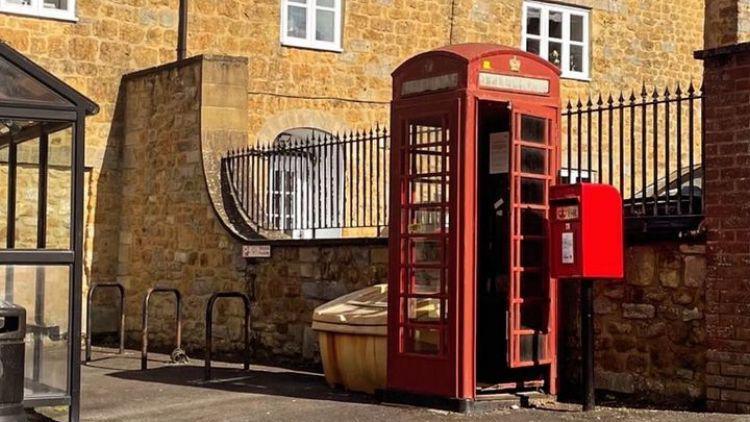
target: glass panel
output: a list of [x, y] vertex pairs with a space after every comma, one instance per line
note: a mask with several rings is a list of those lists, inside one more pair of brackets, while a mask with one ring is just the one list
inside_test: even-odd
[[526, 40], [526, 44], [525, 48], [528, 52], [539, 55], [540, 53], [540, 41], [536, 39], [533, 39], [529, 38]]
[[431, 298], [409, 298], [407, 304], [407, 311], [409, 319], [416, 322], [424, 322], [431, 323], [440, 321], [442, 317], [441, 308], [441, 299]]
[[521, 235], [538, 236], [545, 235], [546, 220], [544, 211], [528, 209], [521, 209]]
[[[448, 141], [443, 137], [443, 128], [439, 126], [411, 125], [410, 129], [411, 133], [411, 140], [410, 145], [417, 145], [439, 143]], [[427, 149], [426, 151], [440, 152], [440, 149]]]
[[548, 41], [548, 55], [547, 59], [556, 66], [560, 67], [561, 63], [562, 51], [562, 45], [560, 42]]
[[573, 41], [583, 42], [584, 20], [583, 16], [579, 15], [570, 15], [570, 39]]
[[39, 188], [39, 139], [35, 138], [21, 143], [17, 145], [16, 187], [15, 249], [35, 249], [37, 245], [37, 230], [39, 218], [38, 196]]
[[307, 9], [303, 7], [293, 6], [289, 5], [288, 8], [287, 36], [297, 38], [307, 38]]
[[448, 193], [449, 189], [447, 183], [443, 183], [442, 176], [434, 176], [432, 177], [420, 177], [411, 181], [411, 203], [415, 204], [422, 203], [439, 203], [448, 201]]
[[521, 361], [530, 361], [547, 359], [547, 353], [546, 355], [548, 335], [543, 333], [538, 334], [524, 335], [520, 335], [521, 357], [520, 355]]
[[60, 104], [69, 104], [64, 99], [25, 72], [1, 57], [0, 58], [0, 100], [5, 101], [11, 101], [15, 100], [22, 101], [50, 102]]
[[431, 234], [440, 233], [443, 219], [443, 208], [422, 208], [420, 209], [415, 209], [411, 211], [411, 217], [408, 228], [408, 232], [414, 234]]
[[447, 162], [446, 154], [447, 148], [443, 146], [433, 146], [431, 147], [421, 147], [410, 152], [410, 166], [411, 175], [434, 173], [442, 173]]
[[43, 3], [43, 7], [47, 9], [68, 10], [68, 0], [44, 0]]
[[521, 293], [521, 297], [526, 298], [542, 298], [546, 297], [544, 278], [541, 272], [526, 271], [520, 274]]
[[549, 23], [549, 37], [553, 38], [562, 39], [562, 31], [563, 13], [558, 11], [550, 11], [549, 14], [548, 25]]
[[316, 4], [321, 7], [328, 7], [333, 8], [335, 5], [335, 0], [317, 0]]
[[437, 294], [441, 292], [441, 275], [442, 269], [412, 269], [412, 293], [417, 294]]
[[438, 355], [440, 351], [440, 342], [441, 334], [439, 329], [431, 328], [417, 328], [407, 327], [406, 329], [407, 333], [405, 348], [407, 352], [432, 355]]
[[412, 255], [412, 264], [438, 264], [442, 263], [442, 240], [430, 239], [411, 239]]
[[542, 180], [523, 178], [521, 180], [521, 203], [526, 204], [534, 204], [539, 205], [544, 204], [545, 196], [545, 182]]
[[8, 163], [8, 154], [9, 150], [6, 146], [0, 149], [0, 229], [0, 248], [7, 248], [7, 204], [8, 192], [7, 188], [8, 184], [8, 172], [9, 168]]
[[521, 139], [524, 141], [541, 143], [545, 143], [546, 139], [545, 133], [546, 125], [546, 119], [526, 115], [522, 115], [521, 120]]
[[46, 248], [51, 249], [71, 249], [70, 231], [72, 218], [71, 208], [72, 186], [72, 151], [73, 127], [56, 132], [49, 135], [48, 184], [47, 215], [47, 239]]
[[26, 308], [27, 322], [25, 372], [25, 397], [64, 395], [67, 388], [69, 357], [69, 302], [70, 270], [69, 266], [0, 266], [0, 298]]
[[522, 147], [521, 150], [521, 170], [523, 173], [546, 174], [546, 151], [541, 149], [534, 148]]
[[527, 239], [521, 241], [521, 265], [524, 267], [541, 267], [545, 265], [545, 242], [540, 240], [531, 240]]
[[527, 8], [527, 12], [526, 31], [527, 34], [540, 35], [540, 30], [541, 10], [537, 8]]
[[333, 11], [325, 10], [316, 10], [316, 40], [327, 42], [334, 42], [335, 26], [335, 14]]
[[570, 71], [579, 72], [583, 72], [584, 68], [583, 46], [575, 45], [570, 45]]

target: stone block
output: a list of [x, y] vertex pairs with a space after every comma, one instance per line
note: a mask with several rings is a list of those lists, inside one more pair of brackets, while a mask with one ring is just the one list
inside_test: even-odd
[[686, 256], [684, 259], [684, 285], [690, 287], [703, 287], [706, 277], [706, 260], [704, 256]]
[[695, 307], [691, 309], [687, 309], [683, 310], [682, 315], [682, 321], [685, 322], [697, 320], [701, 319], [703, 315], [701, 311], [696, 307]]
[[644, 304], [624, 303], [622, 306], [623, 313], [623, 317], [627, 319], [645, 319], [654, 318], [655, 314], [655, 306], [648, 304]]
[[618, 393], [632, 394], [635, 390], [634, 385], [634, 378], [632, 374], [624, 373], [617, 373], [606, 371], [598, 371], [596, 374], [596, 378], [595, 382], [596, 388]]
[[657, 257], [653, 248], [645, 246], [628, 247], [626, 261], [626, 271], [625, 275], [628, 283], [639, 286], [650, 286], [654, 281], [656, 276], [657, 262]]

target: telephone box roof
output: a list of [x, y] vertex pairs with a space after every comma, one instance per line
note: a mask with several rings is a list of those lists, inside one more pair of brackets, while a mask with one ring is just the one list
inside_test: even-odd
[[461, 44], [449, 45], [415, 55], [404, 62], [397, 68], [393, 71], [392, 75], [396, 75], [406, 66], [414, 61], [419, 60], [427, 56], [432, 56], [444, 54], [466, 62], [467, 64], [490, 56], [506, 54], [519, 56], [543, 64], [558, 75], [561, 73], [560, 69], [553, 64], [537, 55], [520, 49], [491, 43], [465, 43]]

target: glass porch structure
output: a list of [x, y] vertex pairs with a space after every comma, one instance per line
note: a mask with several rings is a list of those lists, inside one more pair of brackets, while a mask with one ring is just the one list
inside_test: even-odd
[[27, 321], [24, 405], [28, 408], [48, 406], [68, 406], [70, 421], [79, 420], [81, 304], [83, 259], [84, 155], [85, 117], [99, 112], [96, 104], [6, 44], [0, 43], [0, 229], [0, 298], [24, 307], [27, 311]]

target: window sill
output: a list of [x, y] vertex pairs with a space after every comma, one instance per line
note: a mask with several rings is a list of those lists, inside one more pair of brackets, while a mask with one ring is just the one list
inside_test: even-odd
[[591, 82], [592, 78], [590, 76], [582, 77], [584, 76], [565, 75], [561, 75], [560, 78], [564, 80], [568, 80], [582, 82]]
[[0, 14], [5, 14], [23, 17], [57, 21], [64, 22], [77, 23], [80, 19], [76, 16], [72, 16], [64, 14], [50, 13], [43, 13], [27, 12], [20, 10], [14, 10], [0, 9]]
[[312, 44], [308, 42], [292, 40], [288, 39], [281, 40], [281, 47], [296, 48], [324, 52], [341, 53], [344, 51], [341, 47], [316, 44]]

